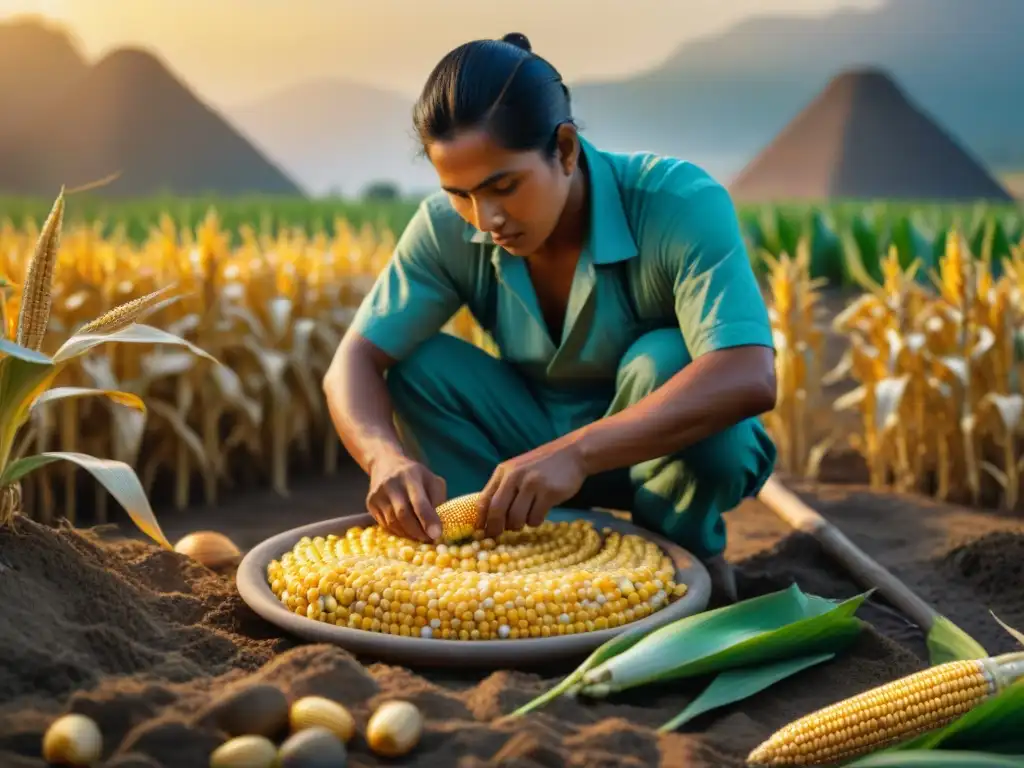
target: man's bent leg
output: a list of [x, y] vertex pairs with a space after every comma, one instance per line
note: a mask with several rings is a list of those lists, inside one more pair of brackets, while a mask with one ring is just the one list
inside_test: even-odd
[[[635, 522], [683, 546], [708, 565], [710, 570], [719, 572], [719, 580], [731, 581], [731, 573], [722, 557], [726, 544], [726, 531], [722, 515], [735, 507], [745, 498], [756, 495], [775, 467], [776, 448], [758, 419], [747, 419], [673, 455], [644, 462], [629, 469], [634, 494], [632, 511]], [[616, 395], [608, 414], [616, 413], [637, 402], [661, 386], [692, 361], [680, 332], [675, 329], [658, 329], [639, 338], [624, 355], [619, 368]], [[718, 583], [726, 598], [735, 600], [735, 588], [728, 583]]]
[[446, 481], [448, 498], [481, 491], [499, 463], [555, 439], [554, 428], [518, 373], [508, 365], [469, 343], [446, 334], [438, 334], [422, 344], [408, 357], [388, 370], [387, 381], [403, 443], [418, 459]]

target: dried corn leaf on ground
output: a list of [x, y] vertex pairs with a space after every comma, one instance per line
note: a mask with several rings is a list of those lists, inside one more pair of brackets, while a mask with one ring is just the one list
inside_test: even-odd
[[[785, 723], [817, 708], [918, 669], [925, 664], [921, 633], [893, 613], [869, 602], [859, 613], [876, 627], [841, 658], [805, 672], [739, 704], [697, 719], [683, 732], [658, 736], [654, 729], [681, 710], [700, 685], [647, 688], [598, 702], [559, 700], [514, 726], [494, 727], [488, 722], [529, 701], [569, 669], [543, 670], [544, 679], [522, 672], [438, 674], [355, 660], [334, 647], [298, 647], [252, 615], [239, 600], [229, 574], [214, 575], [144, 541], [94, 543], [75, 534], [25, 531], [19, 538], [0, 533], [0, 596], [11, 620], [0, 626], [7, 662], [0, 673], [0, 764], [40, 768], [38, 741], [51, 713], [67, 705], [98, 718], [112, 751], [146, 753], [158, 766], [201, 765], [219, 735], [192, 725], [197, 707], [227, 682], [270, 680], [297, 694], [314, 693], [342, 697], [363, 728], [373, 702], [396, 694], [416, 702], [427, 715], [426, 736], [405, 766], [461, 765], [584, 766], [739, 768], [749, 750]], [[863, 490], [818, 486], [807, 498], [865, 549], [996, 652], [1012, 650], [1010, 638], [986, 613], [989, 606], [1012, 625], [1024, 626], [1024, 531], [1007, 519], [943, 504]], [[739, 565], [739, 586], [744, 597], [771, 592], [796, 580], [804, 590], [832, 597], [847, 597], [860, 591], [806, 538], [795, 534], [753, 501], [730, 513], [730, 557]], [[359, 506], [367, 488], [357, 469], [347, 468], [336, 477], [297, 487], [288, 502], [258, 491], [228, 500], [216, 511], [199, 506], [168, 517], [165, 528], [172, 540], [199, 527], [225, 531], [246, 548], [281, 530]], [[378, 765], [357, 738], [350, 766]]]

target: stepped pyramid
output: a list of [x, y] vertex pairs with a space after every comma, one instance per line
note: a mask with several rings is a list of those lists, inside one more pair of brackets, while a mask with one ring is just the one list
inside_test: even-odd
[[909, 99], [888, 73], [873, 68], [842, 72], [736, 177], [729, 189], [736, 202], [805, 201], [835, 198], [933, 200], [937, 201], [1010, 200], [1014, 199], [972, 156]]

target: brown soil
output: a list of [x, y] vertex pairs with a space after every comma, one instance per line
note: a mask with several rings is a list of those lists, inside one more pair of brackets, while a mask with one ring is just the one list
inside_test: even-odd
[[[180, 556], [106, 529], [50, 529], [22, 520], [15, 531], [0, 533], [0, 645], [6, 654], [0, 670], [0, 766], [41, 766], [40, 737], [55, 714], [71, 710], [94, 716], [105, 733], [104, 766], [203, 766], [224, 735], [199, 724], [197, 713], [213, 694], [254, 681], [277, 684], [291, 697], [314, 693], [336, 698], [351, 708], [361, 728], [377, 702], [396, 696], [416, 702], [428, 718], [426, 735], [409, 759], [387, 763], [423, 766], [544, 766], [740, 766], [749, 750], [785, 722], [823, 705], [925, 666], [922, 633], [881, 600], [871, 599], [860, 613], [872, 625], [843, 657], [784, 682], [740, 704], [705, 715], [679, 732], [659, 737], [653, 730], [679, 711], [704, 681], [622, 695], [601, 703], [557, 701], [513, 726], [491, 723], [547, 688], [569, 669], [461, 673], [412, 670], [357, 658], [334, 646], [299, 644], [254, 615], [237, 595], [230, 573], [214, 573]], [[818, 486], [807, 498], [855, 541], [994, 652], [1013, 649], [1013, 641], [988, 614], [989, 608], [1010, 625], [1024, 626], [1024, 525], [1007, 517], [848, 487]], [[738, 564], [743, 598], [798, 583], [804, 590], [828, 597], [850, 596], [860, 589], [805, 536], [793, 534], [763, 506], [750, 501], [730, 514], [730, 558]], [[163, 515], [165, 529], [172, 540], [197, 527], [223, 530], [245, 548], [278, 531], [358, 509], [366, 484], [356, 471], [346, 469], [341, 476], [307, 484], [285, 501], [264, 494], [232, 501], [217, 510], [199, 509]], [[350, 766], [381, 765], [358, 736], [351, 748]]]

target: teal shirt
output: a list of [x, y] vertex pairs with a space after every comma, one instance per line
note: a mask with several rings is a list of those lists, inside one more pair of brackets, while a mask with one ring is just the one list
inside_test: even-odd
[[677, 326], [693, 359], [714, 350], [743, 345], [774, 346], [766, 305], [752, 270], [732, 201], [726, 189], [700, 168], [686, 161], [644, 153], [620, 154], [604, 152], [582, 140], [591, 180], [591, 228], [577, 265], [560, 343], [556, 345], [546, 327], [523, 258], [510, 255], [465, 221], [452, 208], [443, 190], [423, 201], [397, 243], [394, 254], [360, 306], [352, 328], [393, 358], [401, 360], [440, 329], [465, 304], [498, 346], [501, 358], [517, 367], [547, 402], [569, 405], [563, 430], [599, 415], [579, 400], [594, 400], [608, 404], [621, 357], [635, 340], [652, 329]]

